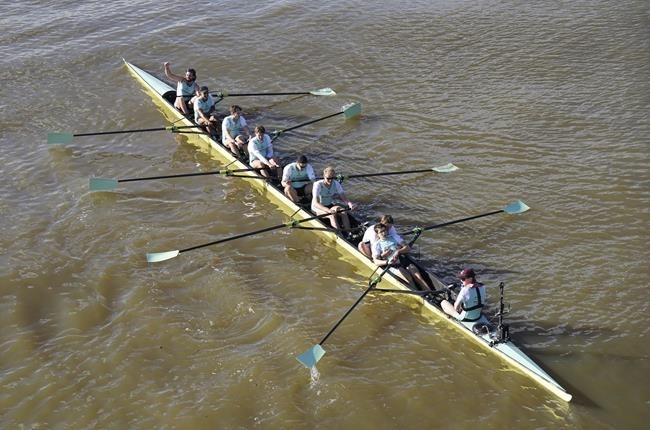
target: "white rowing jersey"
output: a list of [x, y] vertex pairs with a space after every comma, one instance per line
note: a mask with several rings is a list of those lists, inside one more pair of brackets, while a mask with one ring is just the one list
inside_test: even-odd
[[[372, 249], [374, 245], [378, 240], [378, 238], [373, 225], [367, 228], [364, 234], [362, 241], [364, 243], [370, 243], [371, 249]], [[403, 238], [398, 234], [393, 224], [388, 231], [387, 236], [397, 243], [400, 244], [404, 242]]]
[[176, 94], [178, 96], [182, 96], [186, 98], [190, 98], [195, 95], [197, 89], [197, 85], [194, 80], [190, 85], [187, 80], [183, 80], [179, 81], [177, 85], [177, 89]]
[[247, 123], [244, 117], [240, 113], [239, 119], [235, 120], [233, 115], [225, 117], [222, 123], [222, 141], [225, 145], [226, 141], [226, 138], [229, 134], [231, 137], [233, 139], [240, 135], [245, 127], [247, 127]]
[[264, 164], [268, 165], [269, 159], [273, 157], [273, 149], [270, 136], [268, 134], [264, 134], [261, 140], [256, 136], [250, 139], [248, 145], [249, 159], [249, 163], [251, 163], [255, 160], [260, 160]]
[[298, 189], [303, 187], [309, 182], [315, 180], [315, 174], [313, 169], [311, 165], [307, 164], [303, 169], [299, 169], [297, 161], [289, 164], [284, 168], [282, 178], [282, 182], [291, 181], [291, 184], [294, 189]]
[[311, 205], [312, 211], [315, 211], [315, 203], [318, 202], [324, 206], [328, 206], [332, 205], [335, 196], [343, 194], [344, 192], [343, 188], [337, 180], [332, 180], [330, 187], [327, 187], [324, 182], [324, 180], [320, 180], [315, 182], [312, 193], [312, 203]]
[[202, 100], [202, 97], [197, 97], [194, 102], [195, 121], [198, 122], [200, 117], [199, 112], [200, 109], [204, 114], [209, 114], [215, 104], [214, 100], [209, 93], [207, 100]]

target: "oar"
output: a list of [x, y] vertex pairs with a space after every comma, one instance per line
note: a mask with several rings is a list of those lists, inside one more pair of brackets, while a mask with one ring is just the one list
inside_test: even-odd
[[519, 214], [527, 211], [531, 208], [520, 200], [515, 200], [502, 209], [489, 212], [473, 216], [425, 227], [418, 227], [410, 232], [403, 233], [403, 235], [414, 234], [418, 234], [424, 231], [430, 230], [475, 219], [502, 213], [513, 214]]
[[[364, 174], [346, 175], [337, 175], [336, 178], [339, 182], [349, 179], [381, 176], [398, 175], [406, 174], [427, 173], [431, 172], [444, 173], [449, 173], [460, 169], [452, 163], [448, 163], [448, 164], [441, 166], [425, 169], [402, 171], [385, 172]], [[323, 179], [322, 177], [315, 179]]]
[[332, 96], [336, 95], [336, 92], [330, 88], [324, 88], [316, 90], [299, 92], [277, 92], [255, 93], [239, 93], [217, 92], [211, 94], [220, 97], [236, 97], [259, 96], [270, 96], [293, 95], [304, 95], [327, 96]]
[[115, 189], [118, 185], [118, 183], [125, 182], [141, 181], [162, 179], [210, 175], [238, 176], [231, 174], [239, 172], [262, 170], [258, 168], [249, 168], [247, 169], [219, 170], [213, 171], [189, 173], [170, 175], [157, 176], [133, 178], [122, 179], [106, 178], [90, 178], [89, 183], [89, 187], [91, 191], [107, 191]]
[[[370, 177], [393, 175], [409, 174], [434, 172], [441, 173], [449, 173], [458, 170], [459, 168], [451, 163], [442, 166], [425, 169], [405, 171], [384, 172], [380, 173], [361, 174], [351, 175], [337, 175], [336, 178], [340, 183], [347, 179]], [[243, 175], [227, 175], [233, 177], [248, 177]], [[323, 179], [323, 177], [316, 177], [315, 180]], [[262, 177], [258, 179], [272, 179], [270, 178]]]
[[[323, 338], [320, 342], [313, 346], [297, 357], [297, 360], [307, 368], [312, 369], [326, 352], [322, 346], [325, 342], [338, 327], [365, 297], [370, 291], [374, 289], [381, 280], [384, 275], [390, 268], [390, 264], [387, 263], [386, 266], [379, 275], [371, 280], [367, 289], [363, 293]], [[421, 232], [420, 232], [409, 242], [408, 246], [412, 247], [415, 242], [419, 237]], [[389, 258], [387, 261], [390, 261], [397, 256], [398, 252], [396, 250]]]
[[332, 114], [316, 119], [299, 124], [285, 129], [277, 130], [273, 133], [274, 135], [272, 140], [277, 139], [280, 135], [289, 131], [293, 130], [327, 119], [331, 118], [338, 115], [344, 115], [345, 119], [350, 119], [355, 117], [361, 114], [362, 107], [360, 103], [352, 103], [342, 107], [340, 111], [336, 113]]
[[[204, 244], [198, 245], [183, 249], [156, 253], [147, 253], [146, 258], [149, 263], [158, 262], [173, 258], [181, 253], [218, 244], [262, 233], [287, 227], [291, 228], [296, 226], [299, 224], [313, 220], [327, 217], [333, 214], [329, 214], [329, 213], [306, 218], [301, 220], [293, 220], [289, 222], [246, 233], [240, 234], [222, 239]], [[338, 211], [339, 213], [341, 212], [350, 211], [349, 207]]]
[[200, 128], [200, 125], [182, 126], [177, 126], [174, 125], [170, 126], [153, 128], [120, 130], [99, 132], [79, 133], [48, 133], [48, 144], [69, 144], [73, 141], [74, 137], [92, 136], [103, 135], [116, 134], [137, 133], [142, 132], [163, 131], [180, 132], [177, 130], [188, 128]]

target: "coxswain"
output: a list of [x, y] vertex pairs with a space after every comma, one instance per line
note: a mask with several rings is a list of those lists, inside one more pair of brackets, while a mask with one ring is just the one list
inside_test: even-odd
[[482, 315], [482, 310], [486, 302], [486, 297], [485, 286], [481, 283], [477, 282], [475, 272], [470, 268], [466, 268], [459, 273], [458, 278], [462, 281], [462, 286], [457, 296], [454, 304], [447, 300], [442, 300], [441, 305], [442, 309], [448, 314], [460, 321], [471, 322], [478, 321]]

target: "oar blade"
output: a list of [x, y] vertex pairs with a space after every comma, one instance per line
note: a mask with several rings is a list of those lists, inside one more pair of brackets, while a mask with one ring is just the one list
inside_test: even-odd
[[297, 357], [297, 360], [305, 367], [309, 369], [313, 368], [317, 363], [324, 355], [326, 351], [322, 347], [320, 344], [316, 344], [302, 354]]
[[173, 258], [179, 255], [180, 251], [178, 250], [173, 250], [175, 251], [171, 251], [156, 253], [148, 253], [146, 254], [147, 262], [151, 263], [163, 261]]
[[440, 173], [447, 173], [455, 171], [459, 169], [458, 167], [451, 163], [445, 164], [447, 165], [432, 168], [433, 171]]
[[503, 209], [505, 213], [512, 214], [517, 214], [522, 213], [527, 211], [531, 208], [530, 207], [520, 200], [518, 200], [509, 204]]
[[69, 144], [73, 141], [74, 135], [70, 133], [48, 133], [48, 144], [60, 145], [61, 144]]
[[362, 107], [360, 103], [352, 103], [342, 107], [342, 112], [344, 115], [345, 119], [350, 119], [356, 117], [360, 115], [362, 110]]
[[118, 180], [110, 178], [91, 178], [89, 181], [89, 187], [91, 191], [107, 191], [114, 190], [118, 185]]
[[336, 92], [330, 88], [323, 88], [318, 90], [310, 91], [311, 96], [312, 95], [319, 96], [335, 96]]

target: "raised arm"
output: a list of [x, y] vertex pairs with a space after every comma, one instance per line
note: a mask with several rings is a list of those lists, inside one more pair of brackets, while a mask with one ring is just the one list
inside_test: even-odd
[[170, 64], [169, 62], [164, 62], [163, 64], [164, 68], [164, 72], [167, 78], [171, 79], [177, 82], [183, 81], [184, 77], [175, 74], [171, 71]]

